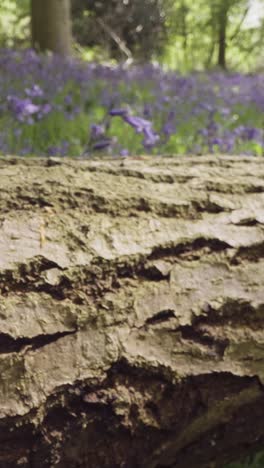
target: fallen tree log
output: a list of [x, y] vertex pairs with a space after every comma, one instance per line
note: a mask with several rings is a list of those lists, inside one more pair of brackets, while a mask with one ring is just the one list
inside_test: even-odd
[[0, 468], [18, 467], [25, 468], [57, 467], [107, 468], [222, 467], [224, 463], [264, 446], [264, 164], [261, 158], [195, 157], [163, 159], [114, 161], [85, 161], [2, 158], [0, 162], [0, 355]]

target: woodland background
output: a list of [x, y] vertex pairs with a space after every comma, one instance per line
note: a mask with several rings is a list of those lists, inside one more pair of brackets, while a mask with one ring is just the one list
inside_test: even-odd
[[[86, 1], [74, 0], [54, 1], [2, 0], [0, 8], [0, 63], [2, 72], [0, 78], [0, 153], [5, 154], [66, 155], [81, 156], [95, 153], [126, 156], [131, 154], [138, 155], [147, 152], [151, 154], [195, 154], [218, 153], [257, 155], [263, 155], [264, 82], [263, 78], [264, 48], [264, 0], [196, 0], [133, 0]], [[38, 51], [52, 50], [58, 53], [53, 57], [47, 54], [37, 55], [32, 46]]]

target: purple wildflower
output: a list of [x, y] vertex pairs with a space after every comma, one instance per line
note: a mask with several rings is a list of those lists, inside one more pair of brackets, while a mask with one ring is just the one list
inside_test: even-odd
[[[26, 119], [34, 114], [35, 114], [40, 111], [40, 106], [38, 105], [33, 104], [31, 100], [29, 99], [21, 99], [15, 96], [8, 96], [7, 98], [10, 108], [13, 112], [16, 117], [19, 121], [23, 121], [28, 120]], [[30, 124], [30, 120], [29, 118], [29, 122]]]
[[145, 148], [151, 148], [159, 141], [160, 137], [156, 133], [155, 134], [151, 128], [145, 128], [143, 129], [144, 137], [143, 144]]
[[52, 110], [52, 105], [48, 103], [46, 103], [42, 105], [40, 111], [41, 115], [43, 115], [43, 116], [51, 112]]
[[127, 115], [128, 114], [128, 110], [124, 108], [114, 108], [110, 110], [109, 113], [110, 116], [118, 116], [123, 117]]
[[146, 129], [150, 129], [152, 125], [153, 124], [149, 121], [139, 117], [127, 115], [123, 117], [123, 120], [130, 125], [135, 129], [137, 133], [141, 133]]
[[113, 140], [111, 138], [107, 138], [109, 139], [102, 140], [95, 143], [92, 147], [93, 150], [96, 151], [97, 151], [110, 148], [113, 143]]
[[222, 139], [220, 138], [216, 138], [218, 137], [214, 138], [211, 140], [211, 144], [214, 145], [219, 145], [219, 147], [222, 143]]
[[124, 149], [121, 149], [119, 154], [121, 155], [119, 156], [126, 157], [129, 155], [129, 151], [127, 149], [123, 148]]
[[[87, 115], [96, 115], [103, 109], [106, 116], [101, 122], [95, 122], [90, 131], [88, 146], [89, 151], [100, 148], [113, 150], [113, 154], [119, 154], [126, 149], [130, 152], [141, 153], [159, 143], [160, 152], [177, 152], [179, 148], [184, 153], [216, 151], [236, 154], [247, 152], [251, 154], [263, 154], [264, 134], [262, 116], [264, 109], [263, 73], [244, 75], [238, 73], [222, 74], [215, 72], [204, 74], [198, 73], [183, 77], [173, 71], [164, 71], [160, 68], [149, 65], [134, 66], [129, 68], [99, 65], [94, 63], [82, 63], [75, 60], [66, 60], [58, 56], [40, 56], [31, 50], [27, 51], [6, 50], [2, 49], [0, 53], [0, 68], [5, 71], [0, 77], [0, 116], [3, 120], [3, 128], [0, 132], [0, 154], [16, 151], [18, 154], [35, 153], [75, 154], [86, 137], [86, 127], [82, 125]], [[108, 132], [113, 117], [118, 117], [134, 131], [142, 135], [142, 144], [138, 143], [138, 138], [126, 138], [125, 131], [117, 145]], [[50, 127], [45, 121], [48, 115], [53, 115], [58, 131], [52, 144], [49, 137]], [[30, 132], [32, 141], [26, 142], [25, 125], [35, 125], [39, 127], [36, 132]], [[61, 140], [64, 136], [70, 147], [64, 147]], [[67, 120], [72, 118], [73, 124], [69, 126]], [[177, 138], [170, 137], [177, 132]]]
[[68, 94], [69, 95], [65, 96], [64, 101], [66, 105], [67, 106], [71, 106], [73, 101], [73, 100], [72, 96]]
[[123, 120], [125, 122], [131, 126], [138, 133], [144, 133], [144, 138], [143, 143], [144, 147], [149, 148], [153, 147], [157, 142], [159, 140], [159, 136], [152, 130], [152, 122], [149, 121], [140, 117], [131, 115], [127, 110], [121, 109], [113, 109], [110, 113], [111, 116], [120, 116]]
[[32, 88], [26, 88], [25, 91], [27, 96], [32, 98], [37, 97], [42, 97], [44, 93], [42, 89], [41, 89], [39, 85], [34, 84]]
[[100, 124], [92, 124], [90, 128], [91, 132], [90, 131], [91, 137], [91, 138], [96, 140], [97, 139], [101, 137], [105, 134], [105, 129], [104, 125]]

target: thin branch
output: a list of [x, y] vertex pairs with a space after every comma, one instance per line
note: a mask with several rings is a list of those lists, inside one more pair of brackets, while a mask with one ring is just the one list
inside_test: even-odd
[[239, 33], [244, 22], [248, 13], [249, 9], [249, 7], [247, 7], [244, 11], [243, 15], [233, 34], [229, 39], [231, 41], [233, 41]]
[[209, 68], [212, 62], [212, 60], [215, 50], [216, 42], [213, 38], [211, 45], [210, 50], [209, 48], [209, 53], [205, 63], [206, 68]]
[[127, 47], [123, 40], [100, 18], [99, 18], [95, 20], [97, 21], [97, 22], [101, 27], [111, 38], [117, 45], [119, 48], [127, 58], [127, 62], [133, 62], [133, 56], [131, 52]]

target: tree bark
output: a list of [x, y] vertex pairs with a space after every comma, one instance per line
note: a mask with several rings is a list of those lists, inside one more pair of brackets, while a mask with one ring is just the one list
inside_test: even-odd
[[65, 56], [70, 55], [72, 51], [71, 15], [70, 12], [70, 0], [31, 0], [31, 22], [32, 44], [33, 47], [40, 51], [50, 51]]
[[218, 66], [225, 70], [226, 68], [226, 41], [227, 29], [228, 17], [228, 13], [229, 3], [224, 0], [222, 4], [219, 6], [218, 23]]
[[0, 468], [46, 468], [111, 468], [116, 467], [137, 468], [216, 468], [262, 446], [264, 442], [264, 294], [264, 164], [261, 158], [219, 158], [209, 157], [114, 161], [86, 161], [1, 158], [0, 163], [0, 415]]

